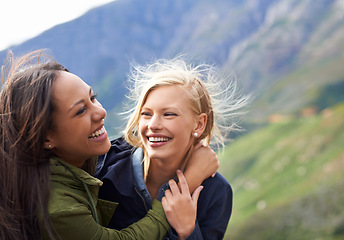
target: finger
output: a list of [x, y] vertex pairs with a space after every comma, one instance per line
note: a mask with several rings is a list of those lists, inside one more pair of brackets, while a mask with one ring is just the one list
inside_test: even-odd
[[177, 175], [179, 180], [179, 184], [181, 191], [181, 193], [189, 193], [189, 187], [187, 183], [186, 179], [183, 173], [181, 172], [183, 171], [177, 170]]
[[[173, 180], [169, 180], [169, 182], [170, 190], [173, 196], [175, 196], [179, 194], [180, 194], [180, 192], [179, 187], [178, 187], [176, 182]], [[166, 196], [166, 193], [165, 194]]]
[[203, 186], [199, 186], [193, 193], [192, 195], [192, 199], [193, 203], [197, 206], [198, 196], [199, 198], [200, 193], [203, 188]]
[[169, 205], [167, 200], [166, 197], [163, 197], [161, 201], [162, 205], [164, 209], [165, 210], [169, 208]]
[[218, 169], [220, 165], [220, 161], [219, 161], [218, 157], [214, 151], [212, 149], [214, 156], [214, 157], [216, 160], [217, 166], [216, 164], [217, 169]]
[[165, 191], [165, 197], [164, 197], [167, 202], [169, 202], [169, 200], [173, 198], [173, 196], [170, 190], [169, 189]]
[[172, 209], [171, 205], [167, 199], [166, 197], [163, 197], [161, 201], [163, 209], [164, 209], [165, 213], [166, 214], [167, 214], [172, 211]]

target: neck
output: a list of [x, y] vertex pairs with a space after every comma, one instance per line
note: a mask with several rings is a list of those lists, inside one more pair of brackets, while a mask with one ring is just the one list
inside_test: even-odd
[[149, 173], [147, 177], [146, 184], [149, 192], [153, 199], [157, 198], [159, 189], [160, 189], [162, 185], [169, 181], [170, 179], [174, 178], [176, 174], [176, 170], [181, 167], [181, 161], [177, 162], [173, 161], [169, 162], [162, 161], [158, 159], [151, 159], [150, 162]]

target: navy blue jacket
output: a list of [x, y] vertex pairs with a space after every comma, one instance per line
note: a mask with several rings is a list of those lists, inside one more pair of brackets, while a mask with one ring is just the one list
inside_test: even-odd
[[[99, 157], [95, 176], [103, 181], [103, 185], [100, 187], [99, 196], [101, 198], [119, 203], [108, 227], [120, 230], [126, 227], [144, 217], [147, 212], [150, 208], [151, 199], [143, 180], [138, 179], [137, 166], [134, 168], [135, 162], [133, 158], [135, 149], [121, 138], [111, 141], [111, 147], [108, 153]], [[223, 239], [232, 210], [232, 198], [233, 196], [231, 187], [224, 177], [217, 173], [214, 178], [207, 178], [202, 184], [204, 187], [199, 196], [197, 208], [197, 217], [196, 226], [193, 232], [188, 238], [188, 240], [195, 239], [199, 240], [206, 239], [212, 240], [219, 239]], [[177, 239], [175, 232], [171, 228], [169, 239]], [[163, 194], [164, 190], [169, 187], [166, 183], [161, 189], [159, 196], [160, 199]]]

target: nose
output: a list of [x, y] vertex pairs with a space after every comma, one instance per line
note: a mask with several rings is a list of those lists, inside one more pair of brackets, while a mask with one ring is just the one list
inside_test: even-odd
[[104, 109], [100, 103], [98, 103], [93, 106], [95, 106], [94, 111], [92, 115], [92, 120], [96, 122], [100, 121], [100, 120], [104, 119], [107, 113], [105, 109]]
[[148, 123], [148, 128], [154, 130], [152, 129], [157, 129], [161, 128], [161, 122], [159, 116], [155, 115], [153, 115], [150, 119]]

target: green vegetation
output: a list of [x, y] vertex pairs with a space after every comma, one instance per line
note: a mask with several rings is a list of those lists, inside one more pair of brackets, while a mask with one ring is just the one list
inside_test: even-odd
[[343, 174], [344, 160], [344, 104], [342, 103], [313, 116], [294, 119], [272, 124], [242, 137], [230, 144], [220, 156], [221, 166], [220, 171], [230, 182], [234, 191], [234, 206], [232, 218], [230, 222], [226, 237], [232, 240], [249, 239], [318, 239], [331, 240], [344, 239], [344, 178]]
[[[279, 0], [275, 1], [197, 0], [168, 0], [122, 1], [114, 2], [90, 11], [80, 18], [53, 28], [30, 40], [11, 49], [18, 54], [39, 48], [50, 49], [58, 61], [80, 76], [93, 87], [103, 105], [108, 112], [105, 124], [111, 139], [120, 135], [125, 125], [123, 102], [127, 93], [126, 80], [130, 62], [145, 64], [157, 58], [168, 58], [182, 54], [214, 64], [227, 73], [234, 73], [243, 92], [254, 96], [244, 127], [248, 132], [240, 137], [234, 134], [235, 141], [229, 145], [221, 156], [221, 172], [234, 187], [234, 209], [226, 237], [232, 240], [297, 239], [337, 240], [344, 239], [344, 198], [343, 194], [344, 140], [344, 93], [344, 37], [343, 9], [338, 1]], [[1, 51], [0, 58], [4, 59], [7, 51]]]
[[342, 70], [344, 61], [344, 55], [342, 54], [341, 56], [324, 59], [305, 64], [301, 64], [296, 70], [290, 72], [284, 77], [266, 85], [253, 104], [252, 109], [252, 119], [259, 119], [259, 122], [265, 122], [270, 114], [296, 114], [306, 107], [314, 107], [320, 110], [330, 107], [340, 102], [344, 101], [343, 89], [344, 83], [344, 71]]

